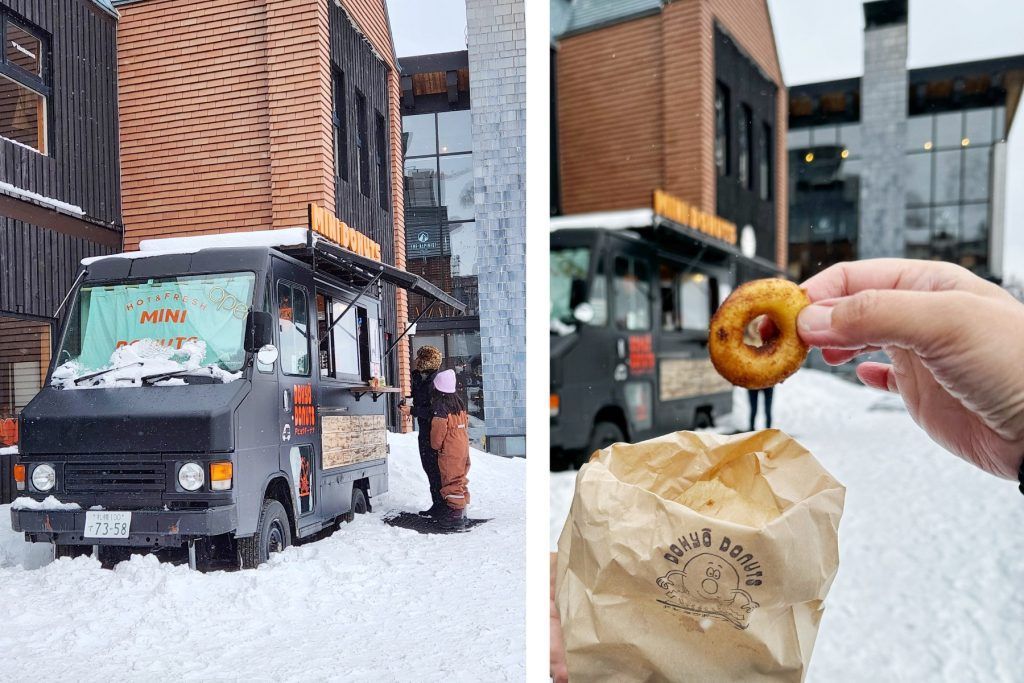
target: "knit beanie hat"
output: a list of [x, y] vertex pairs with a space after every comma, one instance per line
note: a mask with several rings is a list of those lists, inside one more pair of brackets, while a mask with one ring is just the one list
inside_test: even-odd
[[439, 373], [435, 377], [433, 382], [434, 386], [439, 392], [447, 394], [453, 394], [456, 390], [456, 373], [450, 369]]
[[442, 359], [440, 351], [435, 346], [426, 345], [419, 348], [416, 355], [415, 369], [422, 372], [436, 371], [440, 368]]

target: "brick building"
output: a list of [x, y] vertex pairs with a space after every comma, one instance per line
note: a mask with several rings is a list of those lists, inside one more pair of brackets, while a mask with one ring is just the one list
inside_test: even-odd
[[[141, 239], [306, 226], [309, 203], [324, 208], [382, 245], [382, 261], [405, 268], [399, 75], [385, 0], [332, 0], [328, 2], [233, 0], [115, 0], [121, 15], [118, 46], [125, 249], [135, 249]], [[386, 285], [385, 342], [400, 332], [408, 316], [405, 292]], [[408, 390], [408, 343], [404, 338], [392, 356], [387, 379]]]
[[787, 197], [785, 145], [787, 101], [767, 2], [738, 0], [690, 0], [671, 2], [660, 0], [552, 0], [552, 137], [553, 215], [651, 207], [653, 190], [660, 189], [704, 211], [753, 230], [760, 271], [782, 270], [787, 262]]
[[[121, 244], [121, 207], [118, 173], [117, 76], [116, 49], [117, 13], [107, 0], [0, 0], [0, 34], [5, 48], [0, 51], [0, 448], [18, 443], [18, 415], [44, 382], [51, 355], [58, 309], [74, 283], [81, 258], [117, 252]], [[0, 504], [9, 498], [10, 461], [0, 456]]]

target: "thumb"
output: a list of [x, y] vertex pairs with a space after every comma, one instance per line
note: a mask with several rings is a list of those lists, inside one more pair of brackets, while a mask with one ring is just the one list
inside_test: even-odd
[[966, 327], [964, 321], [969, 318], [973, 295], [959, 291], [928, 292], [901, 290], [865, 290], [849, 296], [813, 304], [803, 309], [798, 316], [798, 331], [802, 339], [810, 346], [841, 349], [856, 349], [868, 346], [896, 346], [910, 349], [921, 355], [928, 355], [931, 349], [946, 345]]

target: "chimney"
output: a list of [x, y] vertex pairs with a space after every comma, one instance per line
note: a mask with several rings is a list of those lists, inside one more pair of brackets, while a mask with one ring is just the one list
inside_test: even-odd
[[907, 35], [908, 0], [877, 0], [864, 4], [865, 25], [864, 42], [864, 73], [861, 85], [861, 135], [864, 152], [863, 172], [860, 179], [860, 201], [858, 241], [858, 258], [902, 257], [905, 250], [903, 231], [905, 220], [905, 146], [908, 104]]

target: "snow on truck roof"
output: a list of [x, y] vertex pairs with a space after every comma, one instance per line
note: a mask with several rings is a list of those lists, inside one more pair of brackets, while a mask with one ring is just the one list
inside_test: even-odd
[[[121, 258], [134, 259], [173, 254], [186, 254], [195, 253], [203, 249], [230, 247], [279, 247], [298, 246], [307, 244], [309, 230], [305, 228], [290, 228], [288, 229], [231, 233], [172, 238], [141, 240], [138, 251], [83, 258], [81, 263], [86, 266], [105, 258]], [[320, 237], [314, 233], [314, 240]]]
[[467, 306], [420, 276], [345, 249], [308, 228], [288, 228], [286, 229], [145, 240], [140, 242], [139, 251], [84, 258], [81, 262], [84, 267], [101, 260], [114, 258], [135, 259], [174, 254], [191, 254], [207, 249], [239, 247], [304, 248], [311, 245], [325, 257], [320, 267], [339, 272], [357, 272], [365, 281], [377, 274], [381, 280], [415, 293], [423, 295], [461, 312], [465, 311]]
[[596, 229], [623, 230], [633, 228], [649, 227], [653, 224], [655, 215], [653, 209], [638, 209], [584, 213], [550, 218], [550, 231], [565, 229]]

